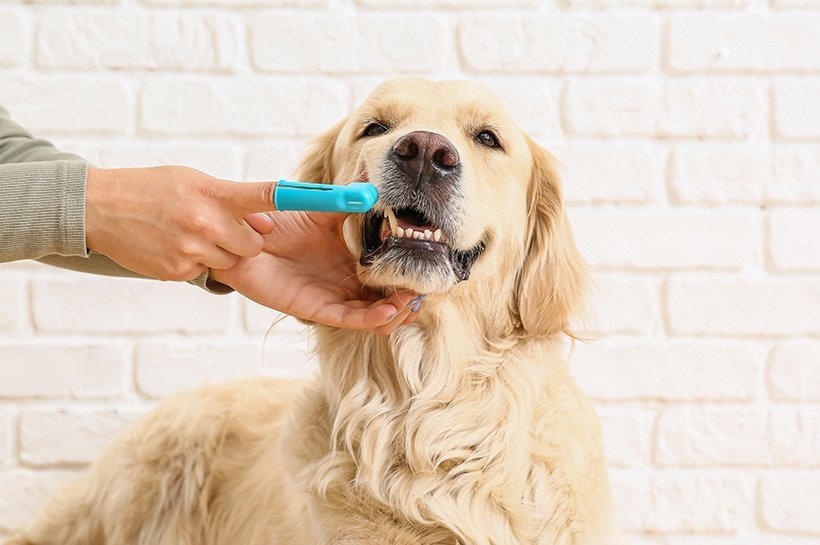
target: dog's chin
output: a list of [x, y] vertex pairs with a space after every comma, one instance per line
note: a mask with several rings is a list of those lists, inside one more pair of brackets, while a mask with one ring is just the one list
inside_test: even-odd
[[442, 250], [437, 248], [413, 248], [409, 242], [388, 239], [379, 255], [370, 259], [360, 258], [362, 270], [360, 277], [370, 287], [404, 289], [426, 294], [445, 291], [458, 283], [448, 259]]
[[[416, 211], [402, 209], [389, 221], [384, 211], [371, 212], [366, 216], [363, 224], [360, 277], [365, 284], [372, 287], [405, 289], [421, 293], [444, 292], [461, 282], [468, 280], [473, 266], [484, 250], [484, 243], [480, 242], [466, 251], [457, 249], [449, 244], [447, 235], [432, 225], [426, 224]], [[419, 225], [430, 228], [419, 230], [415, 236], [409, 235], [401, 226]]]

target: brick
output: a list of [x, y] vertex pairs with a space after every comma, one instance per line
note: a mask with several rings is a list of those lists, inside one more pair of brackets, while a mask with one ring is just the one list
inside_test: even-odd
[[777, 135], [787, 138], [815, 138], [820, 137], [820, 80], [795, 79], [774, 83], [774, 121]]
[[476, 16], [464, 18], [458, 26], [458, 44], [460, 53], [467, 68], [476, 71], [521, 71], [525, 72], [544, 71], [558, 73], [621, 73], [646, 72], [654, 65], [658, 52], [657, 28], [653, 18], [645, 15], [623, 16], [550, 16], [525, 14], [520, 16]]
[[278, 327], [273, 328], [271, 334], [265, 336], [262, 349], [262, 368], [265, 375], [281, 378], [298, 379], [308, 378], [316, 375], [319, 370], [318, 358], [315, 352], [315, 343], [311, 343], [310, 328], [304, 329], [299, 333], [288, 333]]
[[820, 488], [820, 477], [815, 473], [805, 473], [801, 474], [767, 476], [762, 479], [760, 489], [760, 514], [766, 529], [788, 532], [803, 532], [820, 535], [820, 502], [817, 501]]
[[655, 461], [662, 466], [708, 467], [713, 466], [750, 466], [766, 464], [770, 456], [770, 446], [768, 432], [768, 415], [766, 411], [756, 407], [671, 407], [663, 410], [657, 423]]
[[804, 537], [786, 536], [782, 534], [776, 534], [759, 535], [755, 533], [751, 534], [742, 530], [738, 535], [707, 536], [703, 534], [657, 536], [652, 539], [636, 541], [631, 538], [635, 536], [630, 536], [630, 545], [816, 545], [816, 539]]
[[260, 70], [278, 72], [314, 73], [397, 72], [424, 73], [444, 68], [447, 57], [445, 44], [446, 28], [441, 18], [427, 15], [402, 14], [392, 15], [360, 15], [297, 13], [276, 12], [253, 17], [250, 26], [250, 39], [253, 65]]
[[820, 270], [820, 240], [817, 235], [820, 231], [820, 207], [815, 208], [787, 209], [773, 210], [769, 217], [768, 228], [768, 240], [770, 256], [774, 265], [780, 270], [797, 271], [815, 271]]
[[363, 105], [375, 88], [386, 80], [383, 76], [375, 75], [352, 75], [345, 78], [349, 83], [351, 96], [350, 109], [354, 110]]
[[125, 0], [24, 0], [24, 3], [29, 4], [106, 4], [110, 5], [117, 4], [122, 4]]
[[394, 8], [413, 9], [417, 8], [421, 9], [426, 8], [464, 8], [507, 9], [519, 7], [529, 7], [538, 5], [539, 0], [510, 0], [500, 3], [496, 0], [354, 0], [357, 5], [368, 8]]
[[245, 301], [244, 314], [245, 329], [250, 333], [265, 334], [260, 343], [262, 372], [266, 375], [282, 378], [305, 378], [315, 374], [318, 370], [318, 360], [311, 342], [312, 331], [310, 326], [302, 323], [294, 318], [249, 301]]
[[628, 532], [639, 532], [643, 530], [644, 520], [648, 517], [652, 504], [652, 498], [650, 492], [651, 481], [649, 473], [642, 470], [610, 468], [609, 474], [614, 502], [618, 507], [618, 521], [621, 528]]
[[112, 409], [101, 411], [47, 410], [25, 410], [18, 418], [19, 440], [19, 455], [21, 462], [30, 466], [50, 466], [70, 464], [86, 464], [97, 458], [104, 448], [117, 433], [139, 416], [137, 412]]
[[772, 6], [776, 8], [798, 8], [803, 9], [810, 8], [816, 9], [820, 8], [820, 4], [815, 0], [769, 0]]
[[723, 475], [719, 473], [710, 475], [680, 475], [660, 476], [653, 480], [652, 492], [656, 499], [653, 506], [654, 520], [647, 521], [646, 529], [651, 531], [684, 533], [695, 532], [733, 533], [747, 526], [754, 512], [754, 485], [756, 480], [752, 477]]
[[244, 77], [227, 80], [177, 79], [149, 80], [144, 86], [140, 103], [142, 128], [153, 133], [172, 135], [247, 136], [274, 135], [316, 135], [343, 117], [347, 109], [346, 90], [342, 83], [323, 79], [282, 77], [278, 78]]
[[645, 400], [690, 401], [696, 400], [745, 401], [757, 398], [766, 355], [759, 348], [744, 344], [703, 342], [699, 343], [625, 344], [599, 342], [595, 344], [579, 343], [570, 359], [569, 369], [584, 392], [595, 398], [605, 400]]
[[604, 81], [588, 80], [567, 83], [563, 96], [563, 121], [566, 132], [573, 135], [608, 136], [620, 135], [625, 136], [652, 135], [660, 122], [661, 110], [661, 88], [657, 83], [648, 81], [617, 79]]
[[569, 143], [551, 146], [550, 150], [558, 159], [562, 166], [565, 197], [569, 203], [604, 203], [608, 202], [631, 203], [645, 203], [655, 200], [659, 187], [663, 187], [664, 165], [664, 158], [662, 154], [645, 145], [606, 143], [608, 144]]
[[772, 158], [768, 147], [745, 145], [739, 146], [710, 143], [708, 144], [688, 144], [676, 146], [672, 153], [670, 163], [670, 184], [671, 196], [676, 202], [718, 204], [734, 202], [741, 203], [753, 203], [760, 202], [763, 196], [764, 187], [771, 183], [772, 175]]
[[700, 210], [695, 212], [671, 210], [661, 212], [629, 211], [574, 211], [571, 217], [578, 245], [586, 259], [595, 267], [611, 269], [674, 269], [683, 268], [730, 269], [739, 268], [760, 262], [761, 228], [759, 217], [754, 213], [721, 211], [717, 212]]
[[768, 368], [767, 378], [770, 394], [774, 399], [788, 401], [820, 401], [820, 344], [808, 343], [796, 343], [794, 344], [779, 344], [772, 352]]
[[164, 283], [146, 280], [115, 278], [103, 278], [73, 275], [60, 278], [37, 278], [32, 281], [32, 309], [35, 326], [39, 331], [53, 333], [100, 333], [115, 334], [166, 333], [173, 332], [190, 333], [194, 332], [209, 333], [225, 331], [229, 325], [233, 296], [215, 296], [186, 283]]
[[701, 277], [697, 278], [679, 278], [671, 280], [668, 295], [668, 311], [670, 328], [673, 333], [701, 335], [815, 335], [820, 328], [820, 313], [807, 311], [820, 306], [820, 278], [785, 278]]
[[629, 7], [662, 8], [703, 9], [722, 9], [741, 8], [749, 5], [750, 0], [565, 0], [571, 8], [614, 8]]
[[13, 456], [12, 450], [14, 444], [16, 444], [12, 430], [11, 417], [5, 411], [0, 411], [0, 468], [1, 468], [11, 463]]
[[307, 150], [307, 142], [290, 143], [284, 144], [272, 144], [253, 148], [248, 151], [245, 160], [244, 177], [249, 180], [265, 180], [285, 178], [292, 178], [299, 164], [301, 158]]
[[3, 492], [0, 496], [0, 530], [8, 531], [25, 527], [30, 523], [41, 509], [56, 486], [76, 476], [76, 472], [62, 470], [40, 471], [34, 471], [23, 469], [9, 469], [0, 472], [0, 488]]
[[772, 201], [779, 202], [820, 202], [820, 146], [777, 146], [774, 152], [774, 173], [773, 182], [767, 185], [767, 198]]
[[583, 335], [630, 334], [648, 334], [659, 321], [659, 317], [657, 288], [653, 282], [646, 278], [630, 274], [612, 273], [600, 273], [593, 276], [593, 285], [588, 298], [588, 310], [579, 328]]
[[788, 466], [807, 467], [820, 467], [820, 414], [816, 407], [775, 407], [770, 414], [768, 436], [770, 441], [771, 463], [778, 467]]
[[106, 145], [99, 153], [99, 166], [105, 168], [144, 167], [163, 165], [183, 165], [198, 169], [216, 177], [234, 180], [241, 177], [240, 158], [239, 150], [235, 146], [227, 145], [175, 145], [171, 146], [143, 145], [113, 146]]
[[794, 71], [814, 71], [820, 69], [820, 55], [813, 53], [820, 49], [820, 34], [816, 31], [820, 23], [820, 17], [805, 14], [795, 15], [739, 15], [729, 16], [700, 15], [674, 17], [669, 24], [667, 65], [673, 70], [687, 72], [715, 71], [724, 73], [731, 71], [777, 72]]
[[564, 91], [564, 127], [569, 134], [587, 136], [637, 136], [739, 138], [749, 136], [767, 125], [766, 102], [762, 90], [752, 83], [724, 80], [689, 81], [670, 81], [662, 85], [653, 80], [608, 79], [604, 80], [581, 80], [570, 82]]
[[106, 398], [117, 397], [123, 394], [122, 376], [127, 354], [125, 347], [117, 344], [94, 342], [65, 342], [36, 339], [28, 342], [18, 341], [0, 343], [0, 398], [24, 399], [29, 398]]
[[[97, 164], [99, 156], [99, 151], [98, 147], [94, 145], [88, 135], [83, 136], [81, 135], [76, 137], [69, 134], [57, 134], [53, 136], [49, 136], [48, 141], [52, 143], [57, 149], [67, 153], [73, 154], [92, 164]], [[110, 139], [103, 139], [108, 146]], [[50, 266], [46, 266], [46, 268], [53, 271]]]
[[33, 132], [45, 131], [53, 133], [84, 134], [122, 134], [128, 131], [130, 123], [130, 100], [128, 91], [122, 80], [107, 78], [71, 76], [52, 76], [44, 78], [3, 77], [0, 81], [0, 93], [6, 106], [17, 121]]
[[139, 344], [136, 351], [135, 381], [138, 389], [144, 395], [154, 398], [161, 397], [177, 390], [199, 387], [209, 383], [223, 382], [232, 379], [260, 375], [259, 366], [262, 348], [257, 341], [220, 343], [176, 340], [171, 342], [161, 341], [149, 341]]
[[635, 408], [619, 408], [607, 406], [601, 406], [596, 409], [601, 421], [602, 435], [607, 464], [612, 467], [643, 467], [648, 463], [652, 434], [652, 426], [655, 415], [653, 411], [648, 411]]
[[330, 4], [332, 0], [142, 0], [147, 4], [168, 6], [172, 5], [195, 6], [217, 6], [240, 7], [254, 6], [265, 7], [311, 7], [326, 6]]
[[480, 79], [499, 99], [516, 124], [530, 135], [556, 136], [561, 134], [560, 109], [560, 84], [540, 77], [520, 77], [513, 75], [501, 77], [488, 77]]
[[25, 52], [26, 29], [24, 19], [20, 12], [8, 9], [0, 9], [0, 68], [5, 67], [16, 67], [21, 65]]
[[27, 319], [26, 308], [26, 301], [27, 295], [25, 278], [21, 274], [2, 273], [0, 276], [0, 309], [0, 333], [16, 331], [22, 328]]
[[656, 533], [704, 533], [727, 534], [733, 533], [747, 526], [753, 517], [754, 509], [754, 478], [743, 475], [739, 476], [701, 472], [693, 473], [649, 474], [632, 470], [613, 469], [611, 475], [615, 504], [619, 506], [619, 511], [622, 528], [629, 532]]
[[225, 15], [187, 13], [183, 16], [176, 13], [128, 11], [52, 10], [41, 17], [37, 42], [36, 62], [41, 68], [78, 69], [129, 69], [207, 71], [231, 71], [237, 66], [240, 36], [239, 21]]

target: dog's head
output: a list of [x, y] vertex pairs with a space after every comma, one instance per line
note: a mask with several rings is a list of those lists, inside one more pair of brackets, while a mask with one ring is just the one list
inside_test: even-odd
[[508, 314], [514, 327], [527, 335], [544, 337], [567, 329], [568, 316], [581, 297], [585, 269], [576, 249], [565, 217], [561, 189], [553, 158], [519, 129], [496, 98], [482, 86], [469, 82], [433, 82], [417, 78], [400, 78], [380, 84], [359, 109], [318, 138], [296, 175], [303, 180], [342, 184], [355, 180], [368, 180], [379, 189], [379, 202], [370, 213], [349, 218], [345, 225], [345, 239], [358, 261], [360, 281], [377, 288], [403, 288], [426, 294], [467, 290]]

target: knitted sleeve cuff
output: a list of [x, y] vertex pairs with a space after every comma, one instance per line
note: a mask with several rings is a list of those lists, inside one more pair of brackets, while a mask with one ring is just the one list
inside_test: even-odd
[[85, 236], [85, 197], [87, 165], [84, 161], [48, 161], [44, 162], [0, 164], [0, 262], [24, 259], [34, 259], [53, 254], [68, 256], [87, 256]]

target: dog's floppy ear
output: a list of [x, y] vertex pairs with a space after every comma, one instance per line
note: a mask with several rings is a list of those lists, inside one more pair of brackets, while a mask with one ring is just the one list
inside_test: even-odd
[[586, 265], [578, 253], [564, 209], [563, 197], [555, 159], [545, 150], [527, 137], [533, 159], [532, 174], [528, 197], [526, 254], [517, 282], [515, 297], [515, 306], [521, 326], [527, 336], [546, 337], [561, 332], [569, 333], [569, 317], [582, 306], [583, 294], [587, 279]]
[[332, 164], [333, 150], [337, 139], [344, 125], [346, 120], [342, 119], [332, 127], [315, 138], [311, 143], [307, 153], [303, 158], [295, 174], [296, 179], [301, 181], [321, 183], [332, 183], [333, 179]]

